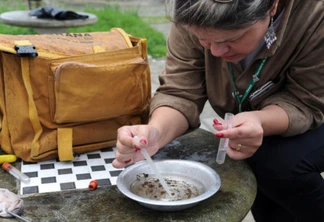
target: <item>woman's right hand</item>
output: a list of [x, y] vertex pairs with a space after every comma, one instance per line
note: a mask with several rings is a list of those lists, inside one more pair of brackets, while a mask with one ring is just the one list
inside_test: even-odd
[[[115, 154], [115, 159], [112, 163], [113, 167], [118, 168], [122, 168], [128, 165], [133, 163], [144, 159], [144, 157], [139, 150], [142, 148], [146, 148], [151, 157], [153, 155], [158, 151], [160, 147], [158, 142], [160, 137], [158, 129], [152, 126], [148, 125], [135, 125], [131, 126], [124, 126], [118, 129], [117, 142], [116, 146], [117, 150]], [[133, 137], [137, 136], [138, 140]]]

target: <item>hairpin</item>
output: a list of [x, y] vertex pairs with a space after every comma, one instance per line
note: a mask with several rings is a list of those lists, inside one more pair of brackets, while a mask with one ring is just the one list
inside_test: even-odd
[[232, 0], [214, 0], [215, 2], [222, 3], [228, 3], [234, 1]]

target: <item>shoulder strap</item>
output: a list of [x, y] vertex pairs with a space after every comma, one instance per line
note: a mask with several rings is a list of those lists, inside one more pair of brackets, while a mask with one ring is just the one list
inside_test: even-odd
[[[29, 118], [31, 122], [34, 132], [34, 137], [31, 146], [31, 158], [35, 157], [39, 155], [40, 147], [39, 140], [41, 135], [43, 131], [39, 118], [36, 106], [33, 97], [33, 92], [31, 84], [29, 64], [30, 58], [21, 57], [21, 68], [23, 80], [26, 89], [28, 100], [28, 108]], [[72, 128], [64, 128], [62, 129], [58, 129], [57, 133], [58, 143], [57, 141], [58, 147], [58, 152], [60, 161], [66, 161], [74, 159], [73, 153], [72, 142]], [[25, 46], [29, 44], [29, 45], [33, 45], [29, 41], [23, 40], [25, 41], [15, 41], [15, 45], [21, 46], [21, 45]]]

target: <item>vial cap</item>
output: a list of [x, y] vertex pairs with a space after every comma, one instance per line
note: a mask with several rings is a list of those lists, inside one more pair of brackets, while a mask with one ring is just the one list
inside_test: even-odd
[[93, 190], [97, 189], [98, 183], [96, 180], [92, 180], [89, 184], [88, 189], [92, 191]]
[[12, 167], [12, 165], [10, 163], [6, 162], [2, 164], [2, 167], [5, 171], [9, 171]]

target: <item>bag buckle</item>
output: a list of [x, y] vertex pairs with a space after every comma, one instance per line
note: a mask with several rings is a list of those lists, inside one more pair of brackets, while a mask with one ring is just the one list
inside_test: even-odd
[[36, 46], [30, 45], [20, 46], [16, 45], [15, 44], [15, 49], [17, 53], [15, 54], [19, 57], [21, 57], [34, 58], [38, 56], [37, 50], [36, 52], [35, 47]]
[[16, 55], [19, 57], [30, 58], [34, 58], [38, 56], [38, 52], [36, 51], [35, 46], [31, 44], [28, 40], [21, 40], [19, 41], [15, 41], [15, 45]]

